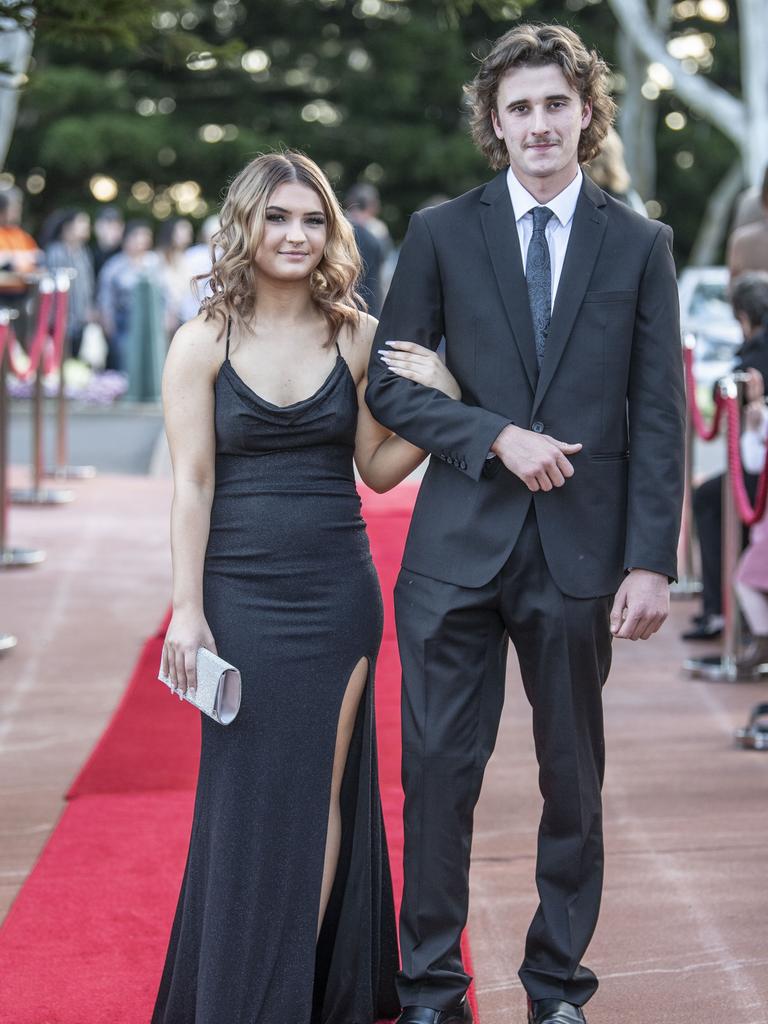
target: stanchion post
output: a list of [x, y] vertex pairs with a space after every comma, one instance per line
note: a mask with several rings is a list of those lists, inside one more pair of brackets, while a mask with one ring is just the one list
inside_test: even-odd
[[[742, 524], [733, 494], [732, 469], [729, 461], [722, 493], [722, 603], [724, 620], [722, 664], [727, 679], [735, 679], [737, 675], [736, 658], [742, 645], [742, 621], [734, 584], [735, 573], [742, 547]], [[721, 393], [725, 399], [736, 399], [740, 410], [743, 406], [743, 397], [746, 380], [746, 374], [738, 374], [722, 382]], [[742, 418], [740, 414], [739, 422], [740, 434]]]
[[9, 363], [9, 351], [12, 338], [11, 321], [18, 316], [18, 311], [0, 307], [0, 330], [6, 330], [10, 333], [0, 359], [0, 568], [7, 568], [28, 566], [39, 564], [45, 557], [43, 550], [14, 548], [8, 546], [7, 533], [8, 493], [7, 479], [8, 463], [8, 417], [9, 407], [7, 391], [7, 374]]
[[[694, 563], [694, 520], [692, 503], [695, 432], [693, 413], [694, 396], [688, 395], [686, 407], [685, 457], [685, 486], [679, 550], [680, 571], [678, 580], [671, 588], [671, 597], [678, 599], [687, 598], [702, 591], [702, 585], [696, 573]], [[687, 333], [682, 344], [688, 349], [694, 351], [696, 343], [695, 335]]]
[[[47, 488], [42, 485], [44, 474], [44, 408], [45, 400], [43, 384], [45, 358], [42, 354], [36, 370], [32, 406], [32, 443], [31, 464], [32, 486], [28, 488], [14, 488], [11, 492], [11, 500], [14, 504], [55, 506], [69, 503], [74, 500], [74, 493], [69, 490]], [[54, 293], [56, 286], [54, 279], [49, 276], [39, 281], [37, 299], [37, 317], [41, 316], [40, 295]]]
[[[692, 677], [717, 681], [736, 681], [739, 677], [737, 658], [742, 646], [742, 619], [735, 589], [735, 574], [742, 547], [742, 533], [743, 527], [734, 496], [731, 462], [729, 458], [723, 483], [721, 500], [722, 508], [721, 546], [722, 550], [722, 603], [724, 622], [722, 655], [688, 660], [683, 665]], [[721, 397], [726, 401], [735, 399], [740, 412], [739, 427], [741, 432], [741, 413], [748, 374], [740, 372], [722, 379], [718, 385]]]

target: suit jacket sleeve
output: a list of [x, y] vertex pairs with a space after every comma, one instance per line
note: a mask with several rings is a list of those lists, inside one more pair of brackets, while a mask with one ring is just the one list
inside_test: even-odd
[[685, 399], [677, 285], [672, 252], [672, 230], [665, 225], [658, 232], [648, 258], [639, 289], [628, 393], [629, 461], [627, 529], [624, 568], [644, 568], [676, 579], [676, 557], [683, 497], [685, 450]]
[[385, 367], [376, 352], [389, 340], [407, 340], [436, 350], [444, 333], [442, 284], [433, 240], [428, 225], [421, 214], [415, 212], [411, 219], [374, 341], [369, 368], [366, 401], [374, 417], [385, 426], [407, 440], [467, 474], [475, 480], [479, 480], [491, 444], [510, 421], [501, 415], [450, 398], [439, 391], [402, 378]]

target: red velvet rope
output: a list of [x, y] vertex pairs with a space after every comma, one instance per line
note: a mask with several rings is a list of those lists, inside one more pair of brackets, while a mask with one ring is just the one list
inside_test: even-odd
[[[35, 332], [27, 354], [29, 362], [26, 367], [19, 365], [14, 356], [13, 346], [9, 344], [9, 365], [12, 373], [23, 381], [29, 380], [37, 371], [50, 340], [49, 327], [53, 293], [44, 291], [40, 296]], [[53, 363], [53, 357], [49, 357], [43, 368]]]
[[744, 524], [750, 526], [760, 521], [765, 513], [768, 496], [768, 452], [758, 483], [755, 506], [752, 507], [745, 484], [740, 452], [741, 415], [738, 400], [734, 397], [729, 397], [723, 400], [727, 418], [727, 441], [728, 461], [732, 492], [738, 513]]
[[715, 410], [711, 425], [707, 425], [701, 411], [698, 406], [696, 395], [696, 385], [693, 370], [693, 348], [686, 345], [683, 350], [688, 405], [690, 410], [695, 431], [700, 438], [705, 441], [712, 441], [719, 434], [723, 411], [723, 405], [720, 399], [716, 397]]
[[10, 323], [0, 323], [0, 364], [2, 361], [5, 347], [8, 342], [11, 335]]
[[64, 344], [66, 332], [69, 290], [57, 287], [55, 295], [54, 322], [52, 336], [52, 344], [47, 351], [48, 357], [44, 364], [44, 372], [48, 374], [60, 368], [63, 362]]

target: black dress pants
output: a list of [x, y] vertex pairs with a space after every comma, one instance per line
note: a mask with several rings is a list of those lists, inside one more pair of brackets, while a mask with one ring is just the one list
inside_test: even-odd
[[[705, 480], [693, 493], [692, 503], [697, 536], [699, 541], [702, 572], [702, 610], [704, 615], [722, 615], [722, 489], [725, 479], [725, 474]], [[759, 476], [745, 473], [744, 479], [747, 492], [751, 502], [755, 501]], [[745, 527], [742, 532], [742, 548], [746, 546], [750, 530]]]
[[397, 981], [401, 1004], [445, 1008], [462, 995], [471, 980], [461, 965], [460, 938], [467, 919], [469, 866], [474, 812], [486, 765], [494, 747], [503, 703], [507, 645], [510, 638], [518, 655], [525, 692], [532, 707], [533, 729], [544, 807], [539, 831], [536, 877], [540, 903], [529, 929], [520, 977], [532, 999], [552, 997], [583, 1005], [597, 987], [597, 978], [580, 963], [596, 925], [602, 889], [603, 859], [601, 797], [604, 763], [602, 690], [611, 662], [610, 596], [581, 600], [564, 595], [552, 580], [541, 548], [533, 502], [519, 539], [504, 569], [485, 586], [468, 589], [402, 570], [394, 593], [403, 674], [403, 782], [405, 793], [405, 880], [400, 926], [402, 968]]

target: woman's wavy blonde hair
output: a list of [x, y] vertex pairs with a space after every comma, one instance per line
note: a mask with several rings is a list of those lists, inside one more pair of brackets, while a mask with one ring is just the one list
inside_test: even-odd
[[256, 312], [257, 294], [254, 266], [255, 255], [263, 237], [266, 211], [274, 190], [283, 183], [299, 183], [312, 189], [319, 197], [326, 220], [327, 237], [322, 258], [310, 277], [311, 297], [324, 315], [329, 327], [328, 345], [333, 343], [345, 325], [356, 325], [365, 305], [355, 288], [362, 266], [352, 227], [345, 217], [328, 179], [316, 163], [301, 153], [290, 151], [261, 154], [248, 164], [231, 182], [220, 215], [220, 227], [211, 240], [212, 268], [210, 275], [200, 275], [200, 279], [207, 280], [210, 293], [202, 299], [201, 309], [206, 319], [231, 317], [241, 324], [247, 324]]
[[499, 38], [482, 62], [474, 79], [463, 88], [470, 104], [470, 126], [473, 140], [495, 170], [501, 170], [510, 163], [505, 141], [495, 135], [491, 114], [496, 109], [499, 84], [505, 74], [516, 67], [558, 64], [570, 86], [578, 93], [583, 103], [592, 102], [592, 118], [590, 124], [582, 131], [578, 151], [579, 162], [587, 162], [596, 156], [615, 116], [616, 106], [608, 91], [608, 67], [596, 52], [589, 50], [575, 32], [559, 25], [543, 24], [524, 24], [514, 28]]

